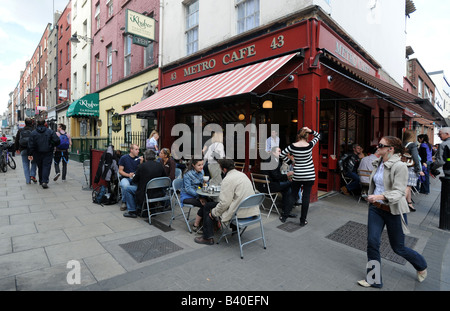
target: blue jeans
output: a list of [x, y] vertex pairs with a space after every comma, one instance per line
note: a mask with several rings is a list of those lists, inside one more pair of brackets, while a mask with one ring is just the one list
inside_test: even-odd
[[[376, 207], [371, 204], [369, 208], [368, 219], [368, 235], [367, 256], [369, 262], [373, 260], [378, 261], [381, 267], [380, 245], [382, 232], [385, 226], [386, 226], [391, 248], [395, 253], [410, 262], [417, 271], [424, 271], [427, 267], [427, 263], [423, 256], [415, 251], [405, 246], [405, 236], [402, 229], [401, 219], [401, 215], [393, 215], [389, 212], [387, 212]], [[371, 286], [381, 288], [382, 284], [381, 271], [380, 272], [380, 284], [374, 284]], [[407, 221], [405, 213], [404, 215], [405, 221]], [[367, 272], [369, 273], [369, 268]]]
[[132, 179], [127, 177], [122, 177], [124, 178], [120, 179], [120, 183], [119, 183], [122, 193], [122, 202], [126, 202], [127, 193], [126, 190], [132, 183], [131, 184]]
[[24, 151], [21, 151], [21, 155], [24, 173], [27, 185], [28, 183], [29, 185], [31, 181], [30, 176], [35, 177], [36, 175], [36, 163], [34, 160], [30, 162], [28, 159], [27, 151], [26, 150], [22, 150]]
[[345, 176], [351, 178], [352, 180], [346, 187], [349, 192], [356, 190], [360, 188], [360, 178], [358, 174], [354, 172], [349, 172], [345, 173]]
[[137, 208], [136, 200], [136, 196], [135, 196], [137, 189], [137, 185], [131, 184], [126, 187], [122, 192], [122, 198], [123, 202], [125, 202], [127, 206], [127, 210], [130, 212], [136, 212]]

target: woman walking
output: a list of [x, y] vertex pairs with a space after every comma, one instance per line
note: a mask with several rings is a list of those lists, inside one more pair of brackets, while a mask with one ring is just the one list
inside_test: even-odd
[[[367, 199], [369, 203], [368, 222], [368, 237], [367, 254], [368, 260], [367, 271], [367, 275], [365, 280], [358, 281], [358, 284], [364, 287], [373, 287], [382, 288], [380, 245], [381, 237], [384, 227], [386, 226], [390, 244], [394, 252], [405, 259], [413, 265], [417, 272], [417, 278], [420, 283], [427, 277], [427, 264], [423, 256], [411, 249], [405, 246], [405, 234], [409, 233], [406, 215], [409, 211], [405, 196], [405, 191], [408, 180], [408, 169], [405, 163], [401, 161], [400, 155], [403, 149], [401, 140], [395, 137], [389, 136], [381, 138], [378, 148], [379, 159], [373, 162], [374, 166], [370, 179], [369, 190]], [[375, 265], [378, 269], [373, 268]]]
[[[294, 174], [292, 178], [292, 193], [295, 197], [299, 192], [300, 188], [303, 187], [302, 206], [300, 220], [300, 226], [305, 226], [307, 223], [307, 215], [309, 207], [311, 190], [315, 180], [315, 169], [312, 156], [312, 150], [319, 140], [320, 134], [306, 127], [305, 127], [298, 131], [296, 142], [292, 144], [283, 150], [280, 157], [283, 161], [288, 162], [289, 160], [289, 156], [292, 155], [294, 159]], [[291, 211], [286, 211], [279, 219], [283, 222], [286, 220]], [[308, 138], [311, 133], [314, 137], [312, 140], [308, 142]], [[294, 203], [297, 198], [293, 197]]]

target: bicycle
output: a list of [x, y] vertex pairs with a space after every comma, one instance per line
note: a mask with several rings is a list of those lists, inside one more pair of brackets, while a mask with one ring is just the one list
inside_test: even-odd
[[13, 144], [3, 143], [2, 146], [2, 153], [0, 163], [1, 169], [3, 172], [7, 172], [7, 168], [8, 166], [12, 169], [16, 169], [16, 165], [15, 161], [12, 156], [11, 151], [13, 148]]

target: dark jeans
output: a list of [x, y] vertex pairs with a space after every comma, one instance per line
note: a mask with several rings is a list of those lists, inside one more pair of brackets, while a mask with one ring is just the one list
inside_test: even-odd
[[[303, 223], [306, 221], [309, 207], [311, 190], [314, 184], [314, 181], [293, 181], [292, 184], [292, 189], [291, 196], [294, 201], [295, 201], [301, 187], [303, 187], [302, 206], [301, 211], [300, 222]], [[291, 212], [289, 210], [289, 213], [284, 215], [287, 215]]]
[[291, 182], [287, 181], [283, 182], [272, 182], [270, 185], [270, 189], [272, 193], [280, 192], [282, 195], [283, 212], [283, 216], [288, 217], [293, 207], [293, 203], [294, 203], [296, 199], [292, 196], [292, 191]]
[[55, 171], [56, 174], [60, 173], [60, 169], [59, 164], [62, 160], [62, 180], [64, 180], [66, 179], [67, 169], [67, 164], [69, 161], [69, 155], [68, 151], [55, 151], [54, 155]]
[[203, 208], [202, 215], [204, 215], [203, 220], [203, 238], [205, 239], [209, 239], [214, 237], [214, 228], [215, 220], [210, 217], [209, 218], [209, 214], [213, 208], [215, 208], [218, 203], [219, 202], [207, 202]]
[[36, 163], [38, 170], [39, 182], [40, 184], [49, 182], [49, 177], [51, 169], [51, 167], [53, 159], [53, 152], [49, 152], [45, 153], [36, 153], [33, 157], [33, 159]]
[[429, 172], [430, 167], [433, 162], [429, 161], [427, 161], [427, 169], [425, 173], [425, 181], [421, 183], [420, 189], [420, 193], [427, 194], [431, 193], [430, 192], [430, 170]]
[[352, 180], [346, 187], [348, 191], [352, 191], [356, 190], [360, 188], [360, 178], [358, 174], [354, 172], [348, 172], [344, 174], [347, 177], [351, 178]]
[[[417, 271], [424, 271], [427, 267], [427, 263], [423, 256], [415, 251], [405, 246], [405, 236], [402, 229], [401, 219], [401, 215], [393, 215], [389, 212], [387, 212], [376, 207], [371, 204], [369, 208], [368, 219], [368, 235], [367, 256], [369, 262], [373, 260], [378, 261], [381, 267], [380, 245], [381, 237], [384, 227], [386, 226], [390, 244], [393, 251], [400, 256], [410, 262]], [[382, 287], [381, 270], [380, 272], [380, 284], [373, 285], [373, 287]], [[404, 216], [406, 221], [407, 221], [405, 213]]]

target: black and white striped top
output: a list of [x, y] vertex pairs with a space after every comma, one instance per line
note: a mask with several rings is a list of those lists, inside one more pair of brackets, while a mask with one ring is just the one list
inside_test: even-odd
[[309, 145], [304, 147], [297, 147], [292, 144], [286, 148], [281, 152], [280, 158], [286, 161], [288, 160], [287, 156], [289, 153], [293, 155], [295, 160], [294, 169], [293, 181], [315, 181], [315, 170], [312, 155], [312, 148], [316, 145], [320, 138], [320, 133], [313, 131], [311, 133], [314, 137], [309, 143]]

